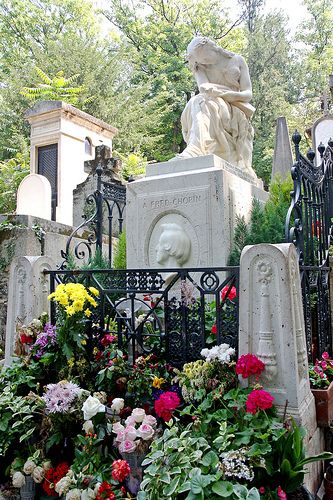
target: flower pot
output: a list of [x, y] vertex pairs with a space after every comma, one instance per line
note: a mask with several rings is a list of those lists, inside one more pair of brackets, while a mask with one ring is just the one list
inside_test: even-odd
[[31, 476], [26, 476], [25, 480], [26, 480], [24, 485], [20, 488], [20, 496], [21, 500], [32, 500], [35, 498], [35, 494], [36, 484]]
[[333, 421], [333, 382], [331, 382], [327, 389], [312, 389], [312, 393], [315, 399], [317, 420], [317, 425], [320, 427], [329, 427], [331, 422]]

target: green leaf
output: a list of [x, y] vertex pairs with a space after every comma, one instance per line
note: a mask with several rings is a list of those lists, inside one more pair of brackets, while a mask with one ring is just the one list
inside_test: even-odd
[[163, 493], [164, 495], [172, 497], [178, 486], [179, 482], [181, 478], [179, 476], [175, 478], [174, 478], [169, 485], [168, 485], [163, 489]]
[[165, 483], [170, 484], [171, 478], [169, 473], [168, 472], [164, 472], [160, 477], [160, 481]]
[[212, 486], [212, 491], [217, 495], [224, 498], [227, 498], [231, 496], [233, 492], [233, 487], [232, 483], [225, 481], [217, 481], [219, 482], [215, 482]]
[[195, 494], [201, 494], [206, 486], [211, 483], [213, 476], [207, 475], [208, 476], [202, 475], [197, 475], [197, 476], [191, 478], [191, 492]]
[[188, 481], [184, 482], [180, 487], [179, 486], [178, 493], [181, 493], [187, 491], [191, 489], [191, 485], [190, 481]]
[[251, 490], [249, 490], [249, 492], [246, 498], [248, 500], [260, 500], [260, 496], [259, 491], [255, 488], [251, 488]]
[[250, 448], [248, 453], [249, 454], [247, 455], [251, 457], [264, 455], [272, 451], [272, 448], [270, 444], [268, 443], [261, 443], [263, 444], [258, 443], [254, 443]]
[[236, 496], [241, 499], [244, 500], [247, 498], [248, 491], [246, 487], [240, 484], [237, 484], [233, 486], [233, 491]]
[[203, 465], [208, 467], [210, 466], [214, 467], [219, 461], [219, 457], [218, 456], [215, 452], [211, 450], [205, 455], [204, 456], [201, 462]]

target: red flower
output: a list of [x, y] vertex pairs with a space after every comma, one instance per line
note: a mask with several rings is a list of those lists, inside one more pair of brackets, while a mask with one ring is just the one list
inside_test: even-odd
[[[221, 299], [224, 300], [227, 298], [232, 301], [237, 295], [237, 292], [235, 287], [233, 285], [230, 290], [228, 289], [230, 288], [228, 285], [224, 287], [221, 292]], [[227, 292], [229, 291], [229, 293]]]
[[117, 339], [117, 337], [113, 335], [107, 334], [105, 334], [101, 340], [100, 343], [105, 347], [109, 346], [112, 343]]
[[54, 488], [57, 482], [68, 473], [69, 467], [68, 463], [62, 461], [57, 467], [48, 469], [44, 475], [45, 478], [42, 484], [44, 490], [48, 496], [58, 496]]
[[274, 398], [267, 392], [263, 390], [254, 390], [247, 396], [246, 406], [246, 410], [248, 413], [255, 414], [257, 409], [264, 410], [268, 409], [272, 407]]
[[328, 352], [324, 352], [323, 354], [322, 352], [322, 357], [324, 360], [328, 360], [329, 359], [329, 355]]
[[211, 329], [211, 333], [213, 334], [217, 334], [217, 326], [218, 325], [214, 324]]
[[258, 358], [252, 354], [241, 355], [236, 364], [236, 372], [238, 375], [242, 375], [243, 378], [247, 378], [252, 375], [256, 375], [259, 376], [265, 368], [265, 364]]
[[106, 481], [104, 481], [100, 486], [97, 492], [96, 499], [97, 500], [114, 500], [117, 498], [116, 497], [112, 490], [112, 486]]
[[280, 499], [283, 500], [287, 500], [287, 496], [285, 492], [282, 490], [281, 486], [278, 486], [277, 494]]
[[259, 489], [259, 493], [262, 494], [264, 494], [266, 490], [265, 491], [265, 487], [261, 486]]
[[33, 343], [33, 339], [32, 336], [27, 335], [24, 333], [23, 332], [20, 336], [20, 340], [22, 344], [29, 344]]
[[176, 409], [180, 404], [180, 398], [175, 392], [167, 391], [160, 395], [159, 399], [156, 400], [154, 405], [156, 414], [160, 417], [165, 421], [169, 421], [172, 416], [172, 411]]
[[112, 478], [117, 481], [122, 482], [129, 475], [131, 470], [129, 465], [127, 461], [119, 459], [119, 460], [114, 461], [112, 464]]

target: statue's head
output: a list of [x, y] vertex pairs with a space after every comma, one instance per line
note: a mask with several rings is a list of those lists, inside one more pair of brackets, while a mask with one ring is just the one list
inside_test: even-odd
[[188, 236], [180, 225], [173, 223], [166, 223], [161, 226], [162, 231], [156, 247], [156, 259], [159, 264], [164, 264], [168, 261], [170, 257], [174, 258], [179, 266], [181, 266], [188, 261], [190, 254], [191, 246], [191, 242]]
[[216, 44], [213, 40], [207, 37], [203, 36], [197, 36], [191, 40], [187, 48], [187, 52], [186, 57], [190, 67], [192, 70], [196, 64], [215, 64], [220, 54], [222, 53], [226, 56], [230, 57], [234, 54], [225, 50], [221, 47]]

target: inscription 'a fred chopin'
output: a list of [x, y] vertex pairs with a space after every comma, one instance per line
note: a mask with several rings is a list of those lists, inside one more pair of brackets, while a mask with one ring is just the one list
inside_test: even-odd
[[163, 208], [176, 207], [186, 205], [197, 203], [201, 202], [201, 195], [189, 195], [185, 196], [181, 195], [177, 195], [171, 198], [166, 198], [158, 200], [154, 200], [150, 202], [150, 209]]

